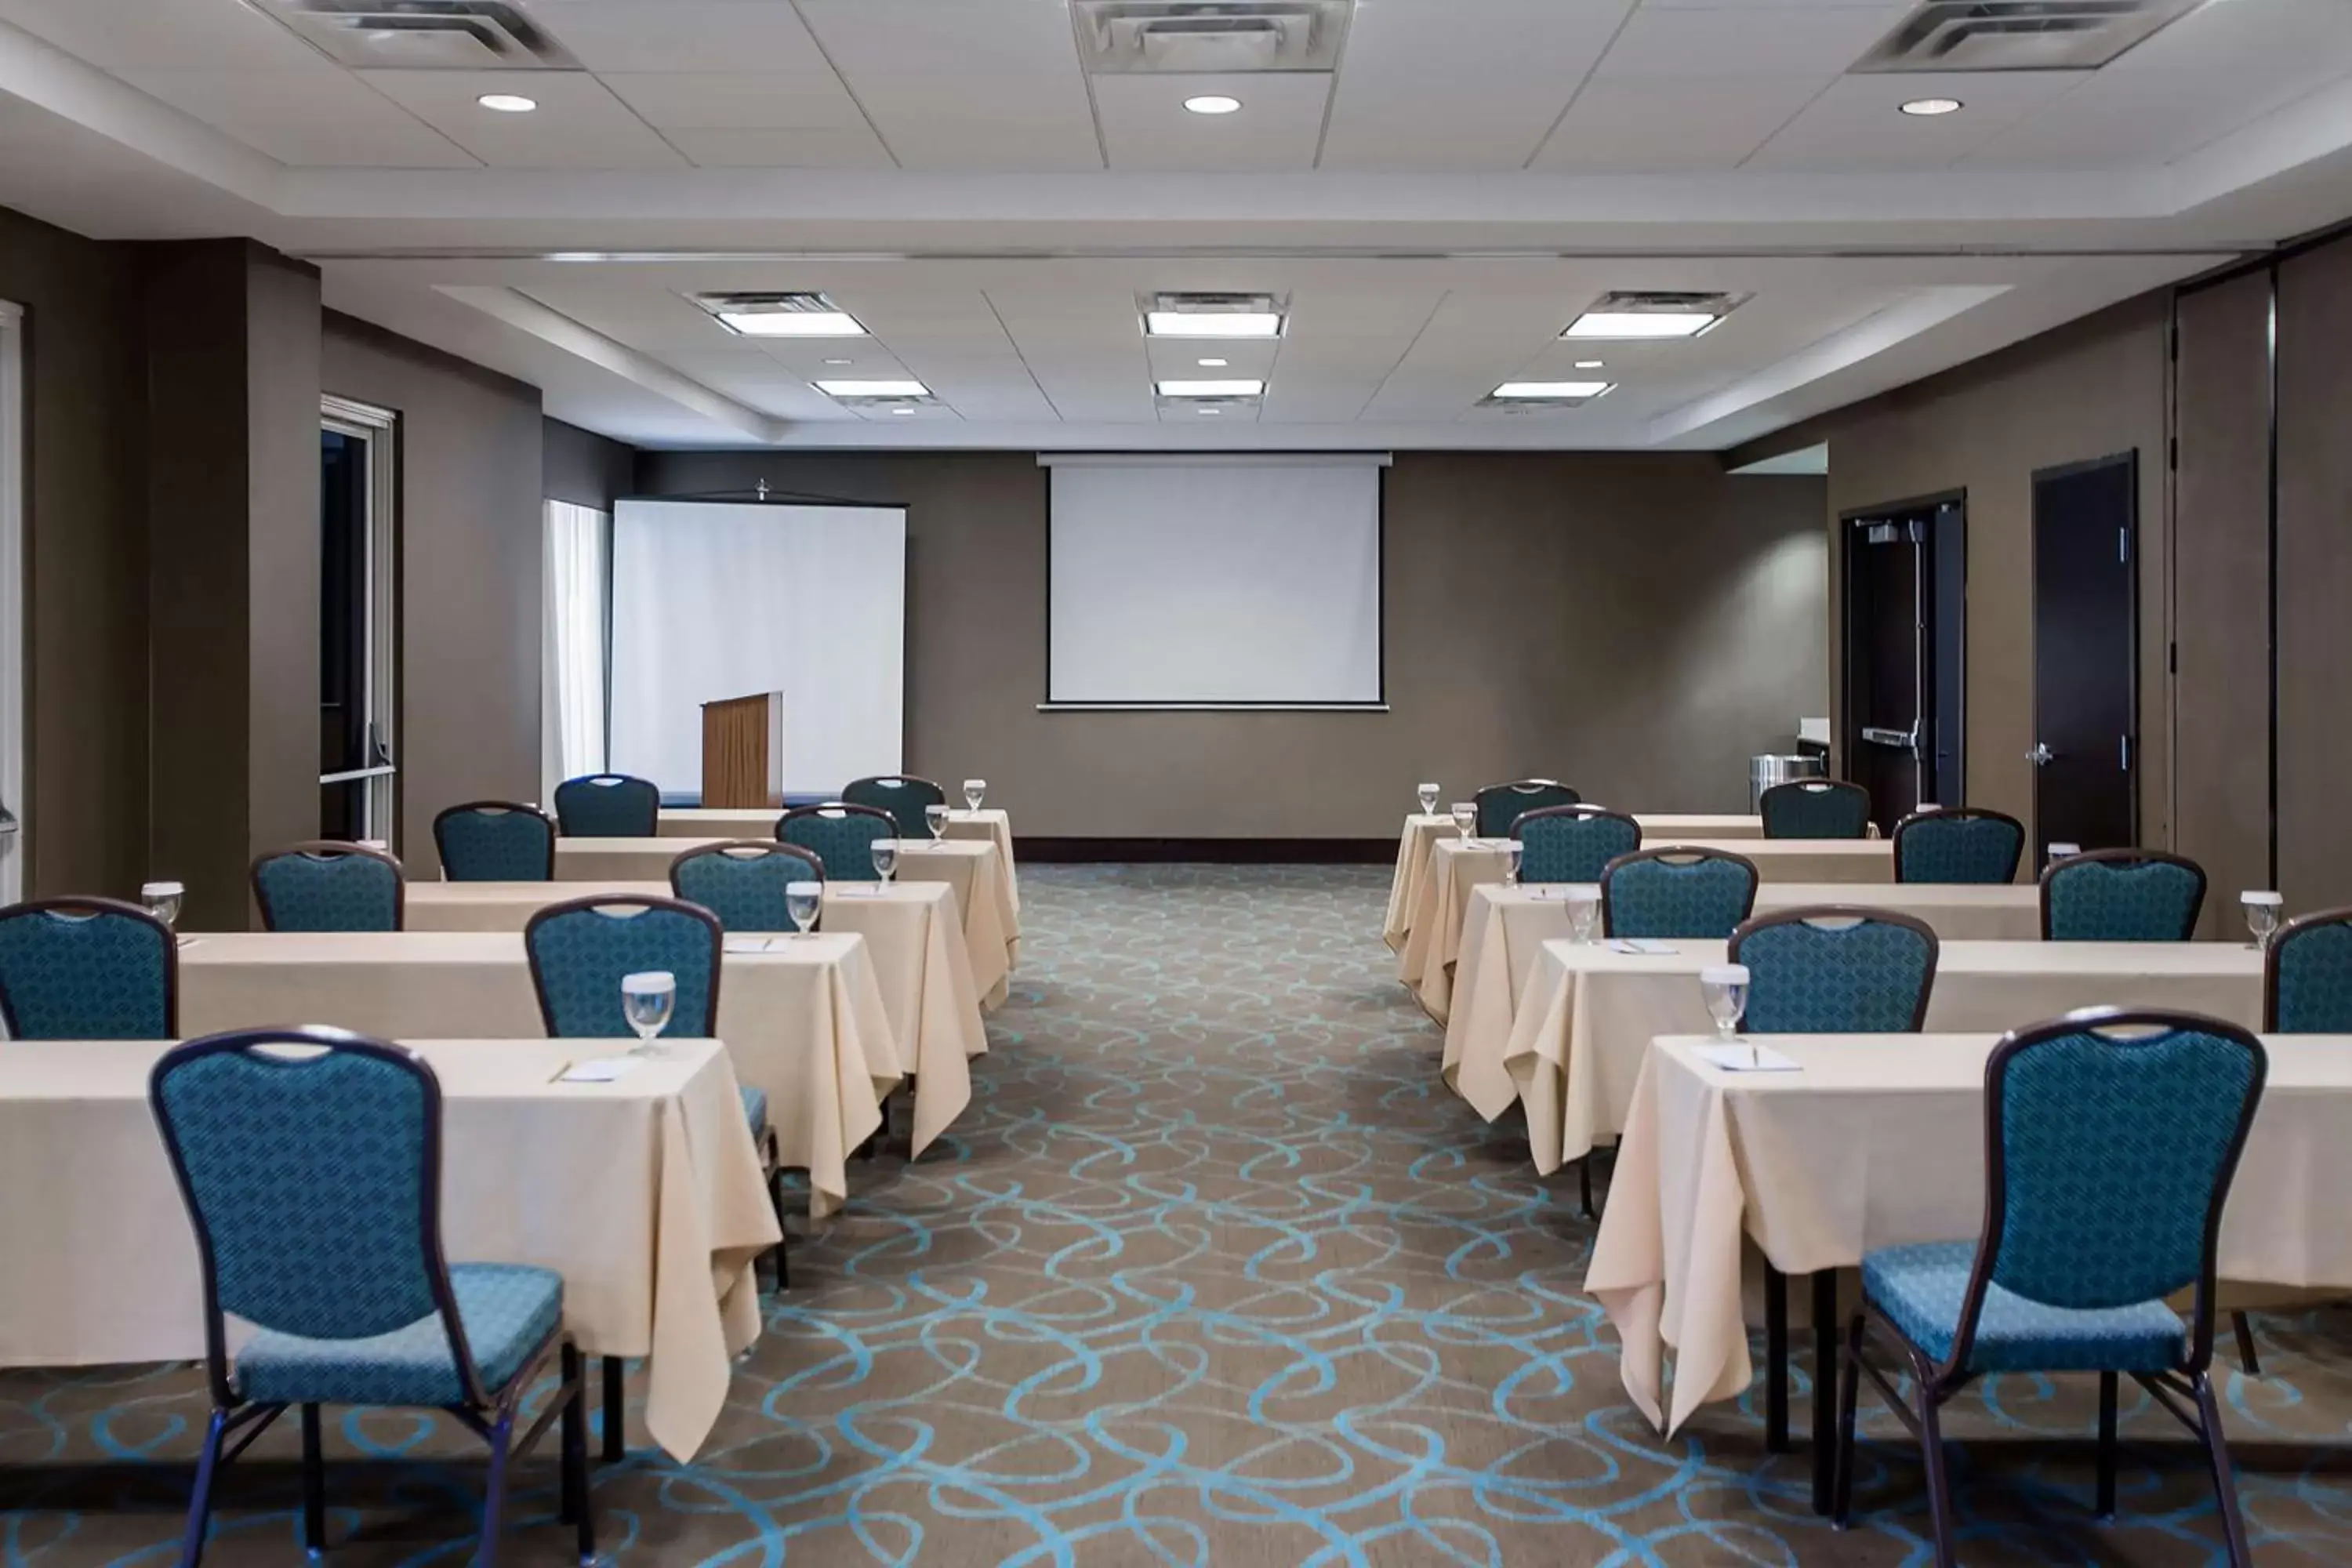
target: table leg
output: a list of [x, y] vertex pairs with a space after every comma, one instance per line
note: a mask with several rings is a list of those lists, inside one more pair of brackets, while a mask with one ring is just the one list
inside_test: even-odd
[[1812, 1396], [1812, 1509], [1817, 1515], [1828, 1515], [1832, 1509], [1837, 1441], [1835, 1391], [1838, 1384], [1837, 1273], [1834, 1268], [1819, 1270], [1812, 1277], [1812, 1310], [1815, 1347]]
[[1789, 1450], [1788, 1411], [1788, 1300], [1786, 1277], [1769, 1262], [1765, 1265], [1766, 1321], [1766, 1432], [1768, 1451], [1780, 1454]]

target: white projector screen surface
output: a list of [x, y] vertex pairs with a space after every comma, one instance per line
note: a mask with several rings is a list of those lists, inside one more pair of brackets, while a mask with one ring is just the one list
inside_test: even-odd
[[1381, 464], [1375, 459], [1086, 460], [1054, 459], [1050, 479], [1049, 704], [1300, 706], [1376, 705], [1381, 701]]
[[654, 780], [667, 795], [700, 792], [702, 702], [774, 691], [784, 693], [784, 791], [833, 795], [854, 777], [900, 771], [903, 737], [906, 519], [903, 509], [624, 500], [614, 509], [612, 577], [611, 766]]

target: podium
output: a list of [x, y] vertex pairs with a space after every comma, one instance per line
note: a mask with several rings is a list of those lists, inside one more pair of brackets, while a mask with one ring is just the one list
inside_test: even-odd
[[783, 694], [772, 692], [702, 703], [703, 750], [701, 803], [705, 808], [766, 808], [782, 806], [783, 770]]

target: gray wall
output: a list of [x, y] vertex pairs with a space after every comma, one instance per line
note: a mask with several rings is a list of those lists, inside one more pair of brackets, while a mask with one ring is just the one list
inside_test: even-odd
[[339, 313], [324, 318], [323, 390], [400, 414], [402, 551], [401, 853], [415, 876], [437, 875], [430, 832], [433, 816], [447, 805], [486, 797], [533, 801], [540, 788], [542, 420], [538, 390]]
[[1648, 811], [1742, 808], [1748, 755], [1790, 745], [1797, 718], [1826, 710], [1823, 482], [1814, 478], [1727, 478], [1712, 456], [1400, 454], [1385, 482], [1385, 658], [1390, 713], [1037, 713], [1045, 691], [1046, 477], [1029, 453], [804, 457], [722, 452], [641, 454], [637, 481], [646, 495], [749, 489], [761, 478], [778, 489], [908, 508], [907, 767], [948, 781], [982, 774], [1026, 835], [1062, 837], [1377, 837], [1390, 835], [1417, 781], [1434, 778], [1460, 796], [1478, 784], [1533, 773], [1563, 776], [1595, 799]]
[[542, 424], [543, 497], [609, 511], [615, 498], [634, 491], [635, 447], [549, 416]]

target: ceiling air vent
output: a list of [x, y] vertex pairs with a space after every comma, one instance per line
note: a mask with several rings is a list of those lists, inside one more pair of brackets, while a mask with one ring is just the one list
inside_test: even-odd
[[1856, 73], [2007, 71], [2097, 68], [2204, 4], [2208, 0], [1926, 0], [1851, 68]]
[[577, 69], [578, 62], [514, 0], [253, 0], [256, 5], [337, 62], [356, 68], [426, 68]]
[[1072, 10], [1083, 67], [1093, 73], [1215, 74], [1265, 71], [1325, 72], [1335, 70], [1354, 0], [1073, 0]]

